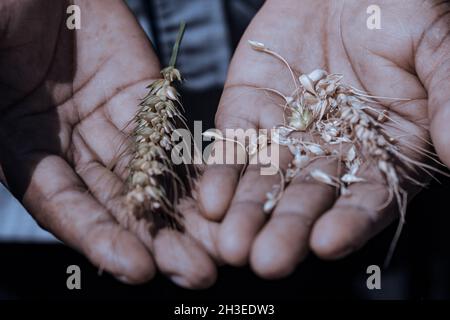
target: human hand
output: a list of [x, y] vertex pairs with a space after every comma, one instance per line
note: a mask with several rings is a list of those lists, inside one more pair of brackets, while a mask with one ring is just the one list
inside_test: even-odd
[[0, 44], [0, 161], [8, 186], [40, 224], [64, 242], [84, 253], [95, 265], [111, 273], [123, 281], [131, 283], [139, 283], [152, 279], [157, 267], [179, 285], [192, 288], [206, 287], [215, 281], [216, 273], [210, 238], [213, 234], [214, 225], [199, 216], [193, 204], [185, 201], [182, 208], [190, 234], [182, 234], [172, 230], [162, 230], [153, 238], [149, 233], [148, 226], [142, 221], [131, 221], [130, 230], [123, 229], [117, 222], [126, 219], [121, 201], [124, 177], [124, 161], [116, 161], [131, 129], [127, 125], [137, 109], [138, 99], [145, 94], [145, 88], [152, 80], [159, 77], [160, 66], [145, 35], [122, 1], [74, 1], [81, 9], [82, 28], [76, 32], [66, 29], [66, 10], [70, 1], [29, 0], [17, 2], [10, 0], [0, 3]]
[[[274, 58], [251, 49], [247, 42], [254, 39], [281, 54], [299, 75], [320, 68], [332, 73], [343, 73], [345, 82], [376, 96], [406, 98], [410, 101], [380, 101], [379, 107], [387, 108], [396, 122], [389, 132], [398, 139], [406, 154], [418, 161], [426, 162], [425, 155], [414, 152], [408, 145], [430, 151], [431, 147], [425, 141], [431, 139], [440, 158], [446, 165], [450, 165], [450, 130], [447, 124], [450, 119], [450, 100], [448, 78], [450, 68], [449, 3], [440, 1], [383, 1], [378, 3], [381, 9], [382, 30], [369, 30], [366, 26], [368, 1], [338, 1], [290, 0], [282, 1], [268, 0], [248, 28], [234, 56], [216, 119], [218, 129], [270, 129], [283, 122], [283, 110], [277, 105], [278, 101], [259, 88], [273, 88], [288, 96], [295, 89], [286, 67]], [[359, 174], [370, 178], [368, 183], [351, 186], [352, 197], [336, 197], [336, 190], [330, 186], [302, 179], [314, 167], [331, 174], [336, 173], [338, 165], [333, 161], [317, 161], [304, 170], [305, 174], [291, 182], [268, 221], [263, 209], [266, 195], [279, 180], [278, 176], [261, 176], [259, 170], [249, 169], [239, 180], [240, 166], [215, 165], [207, 168], [200, 185], [200, 197], [203, 214], [214, 221], [222, 220], [217, 240], [219, 251], [224, 260], [233, 265], [242, 265], [249, 262], [256, 273], [267, 278], [277, 278], [290, 274], [311, 248], [320, 257], [330, 259], [342, 257], [357, 249], [396, 218], [398, 213], [393, 206], [377, 211], [388, 199], [388, 191], [380, 174], [372, 169]], [[286, 150], [280, 150], [280, 165], [285, 168], [293, 156]], [[409, 186], [404, 186], [412, 196], [417, 191]], [[428, 179], [422, 175], [421, 180]]]

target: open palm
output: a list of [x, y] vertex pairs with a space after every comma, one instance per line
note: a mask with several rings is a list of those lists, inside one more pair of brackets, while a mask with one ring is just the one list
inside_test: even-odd
[[[344, 75], [344, 82], [377, 96], [408, 98], [408, 101], [380, 100], [379, 107], [388, 109], [391, 117], [395, 119], [390, 132], [392, 136], [397, 137], [405, 152], [416, 160], [427, 160], [405, 145], [431, 149], [425, 141], [431, 138], [442, 161], [450, 165], [449, 132], [447, 123], [450, 119], [450, 86], [448, 77], [450, 69], [449, 4], [444, 1], [382, 1], [378, 3], [382, 12], [381, 30], [369, 30], [366, 26], [368, 1], [268, 0], [256, 16], [243, 37], [233, 59], [225, 89], [216, 118], [216, 124], [219, 129], [236, 128], [270, 129], [283, 122], [283, 112], [276, 97], [256, 88], [273, 88], [288, 96], [296, 89], [285, 66], [271, 56], [251, 50], [247, 40], [256, 40], [282, 55], [299, 75], [319, 68]], [[369, 169], [360, 173], [371, 182], [351, 187], [352, 197], [337, 197], [333, 187], [308, 180], [302, 174], [289, 185], [270, 218], [262, 212], [266, 195], [279, 180], [278, 176], [261, 176], [259, 170], [250, 169], [239, 179], [240, 167], [215, 165], [208, 168], [202, 179], [200, 196], [204, 215], [213, 220], [222, 220], [218, 237], [219, 251], [225, 261], [234, 265], [241, 265], [249, 262], [257, 273], [270, 279], [289, 274], [311, 249], [322, 258], [338, 258], [354, 251], [399, 215], [391, 206], [379, 211], [388, 198], [388, 191], [381, 176]], [[335, 175], [338, 164], [328, 159], [310, 165]], [[286, 150], [282, 150], [280, 164], [286, 166], [293, 156]], [[405, 186], [412, 196], [417, 191]], [[419, 179], [426, 181], [426, 174]], [[312, 169], [306, 167], [305, 174]]]
[[[160, 65], [145, 36], [122, 1], [74, 1], [81, 8], [82, 30], [71, 31], [66, 28], [66, 11], [69, 1], [28, 0], [19, 2], [7, 1], [0, 6], [2, 17], [0, 51], [0, 98], [0, 162], [9, 187], [42, 226], [67, 243], [81, 251], [96, 265], [112, 273], [122, 280], [133, 283], [146, 281], [152, 277], [157, 267], [170, 276], [178, 284], [189, 287], [202, 287], [214, 281], [216, 269], [212, 259], [200, 242], [210, 236], [213, 226], [197, 214], [195, 206], [185, 202], [186, 221], [194, 235], [182, 235], [174, 231], [163, 230], [153, 239], [149, 234], [148, 226], [143, 221], [129, 221], [121, 204], [125, 167], [124, 161], [116, 161], [127, 141], [128, 125], [137, 109], [138, 99], [145, 94], [145, 86], [159, 76]], [[128, 223], [129, 227], [126, 231], [118, 222]]]

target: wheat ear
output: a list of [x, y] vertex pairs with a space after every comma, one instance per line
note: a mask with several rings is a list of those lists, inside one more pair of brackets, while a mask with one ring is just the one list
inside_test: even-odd
[[182, 180], [176, 172], [171, 159], [171, 152], [174, 145], [170, 135], [180, 126], [186, 127], [181, 111], [182, 109], [178, 93], [174, 86], [174, 82], [181, 81], [180, 71], [175, 67], [180, 44], [185, 30], [185, 24], [182, 22], [173, 50], [169, 66], [161, 70], [162, 79], [156, 80], [147, 87], [149, 91], [139, 104], [139, 109], [134, 118], [135, 127], [132, 136], [133, 157], [129, 165], [129, 173], [125, 198], [125, 202], [128, 214], [137, 219], [145, 219], [154, 225], [161, 224], [182, 230], [181, 214], [177, 211], [177, 204], [180, 197], [184, 195], [186, 189]]

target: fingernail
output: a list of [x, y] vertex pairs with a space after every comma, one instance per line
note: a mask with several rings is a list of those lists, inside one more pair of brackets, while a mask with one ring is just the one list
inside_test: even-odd
[[354, 246], [346, 246], [348, 247], [344, 247], [338, 254], [338, 258], [342, 258], [352, 253], [358, 249]]
[[187, 285], [187, 283], [184, 277], [177, 275], [175, 275], [170, 277], [170, 280], [179, 286], [184, 287], [188, 286]]
[[128, 284], [131, 282], [129, 278], [125, 276], [116, 276], [115, 278], [121, 282]]

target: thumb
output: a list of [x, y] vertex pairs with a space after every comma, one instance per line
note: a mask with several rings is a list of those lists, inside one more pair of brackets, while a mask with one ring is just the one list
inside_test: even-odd
[[[426, 89], [428, 94], [428, 114], [430, 122], [430, 129], [431, 137], [437, 153], [442, 162], [450, 167], [450, 63], [450, 19], [449, 14], [440, 14], [425, 31], [417, 47], [416, 56], [416, 69], [419, 77]], [[450, 11], [450, 6], [446, 6], [446, 10]]]

